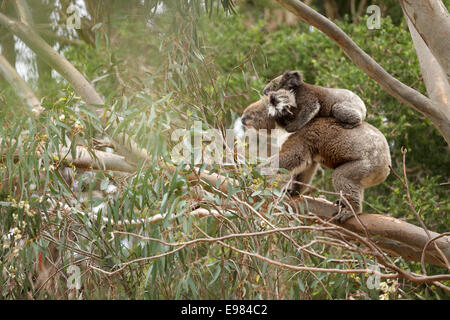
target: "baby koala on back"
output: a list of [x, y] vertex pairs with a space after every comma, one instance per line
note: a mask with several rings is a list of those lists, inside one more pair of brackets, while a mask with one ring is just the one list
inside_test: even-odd
[[284, 74], [272, 80], [264, 89], [264, 94], [269, 96], [268, 111], [270, 116], [274, 118], [278, 125], [282, 127], [289, 132], [294, 132], [300, 129], [316, 116], [325, 117], [335, 117], [344, 128], [352, 128], [361, 124], [366, 115], [366, 108], [364, 103], [359, 96], [351, 91], [344, 89], [327, 88], [305, 83], [299, 71], [286, 71]]

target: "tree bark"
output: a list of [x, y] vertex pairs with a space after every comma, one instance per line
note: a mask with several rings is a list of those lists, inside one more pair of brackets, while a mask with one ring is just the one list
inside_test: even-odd
[[283, 6], [295, 14], [300, 18], [323, 32], [335, 42], [353, 62], [361, 68], [367, 75], [373, 79], [386, 91], [404, 103], [412, 107], [430, 119], [450, 146], [450, 117], [442, 111], [439, 105], [417, 91], [409, 87], [387, 73], [377, 62], [356, 45], [357, 44], [336, 25], [325, 17], [298, 0], [275, 0]]
[[400, 2], [405, 14], [413, 25], [424, 42], [443, 69], [448, 80], [450, 77], [450, 15], [441, 0], [408, 0], [410, 1], [401, 0]]
[[436, 103], [440, 105], [442, 111], [450, 120], [450, 86], [446, 75], [440, 64], [438, 62], [417, 31], [412, 23], [407, 16], [405, 18], [407, 22], [416, 51], [425, 85], [427, 90], [428, 96]]
[[[410, 261], [420, 262], [423, 248], [429, 239], [427, 233], [422, 228], [391, 217], [375, 214], [363, 214], [358, 217], [367, 229], [373, 240], [379, 247], [395, 256], [400, 256]], [[441, 256], [433, 246], [427, 246], [425, 261], [430, 264], [445, 267], [446, 265]], [[450, 261], [450, 237], [444, 237], [437, 240], [436, 243], [443, 253], [448, 261]], [[365, 231], [355, 218], [351, 218], [343, 224], [345, 228], [365, 236]], [[429, 231], [432, 238], [439, 235], [435, 232]]]
[[[365, 228], [358, 222], [356, 218], [351, 218], [344, 222], [340, 226], [364, 236], [366, 227], [372, 239], [379, 247], [395, 256], [400, 256], [410, 261], [421, 261], [422, 250], [429, 239], [428, 235], [423, 228], [411, 224], [388, 216], [364, 213], [358, 216]], [[328, 219], [332, 218], [338, 209], [336, 205], [328, 200], [306, 196], [301, 196], [290, 201], [290, 206], [296, 206], [296, 202], [301, 203], [305, 210], [320, 217]], [[425, 257], [425, 261], [430, 264], [446, 267], [446, 265], [442, 258], [433, 246], [428, 246]], [[443, 252], [447, 260], [450, 261], [450, 237], [444, 237], [437, 240], [436, 243]], [[430, 231], [429, 232], [432, 238], [440, 234]]]
[[132, 173], [136, 171], [136, 167], [134, 164], [127, 162], [126, 158], [122, 156], [98, 150], [91, 150], [91, 152], [87, 149], [81, 146], [76, 146], [76, 155], [74, 159], [71, 154], [67, 148], [61, 148], [60, 153], [57, 155], [60, 160], [64, 158], [76, 167], [81, 169], [108, 170]]

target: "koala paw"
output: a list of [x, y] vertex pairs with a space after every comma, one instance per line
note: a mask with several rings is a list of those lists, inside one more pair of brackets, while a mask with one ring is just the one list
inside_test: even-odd
[[345, 222], [352, 217], [354, 217], [354, 215], [352, 211], [347, 209], [343, 209], [339, 212], [336, 212], [333, 217], [332, 220], [333, 221], [341, 224]]
[[291, 110], [291, 106], [286, 104], [278, 103], [280, 104], [274, 105], [270, 105], [269, 108], [269, 115], [282, 118], [289, 117], [287, 118], [295, 116]]
[[354, 217], [354, 215], [353, 211], [347, 208], [342, 204], [340, 200], [338, 200], [334, 202], [334, 204], [339, 206], [339, 210], [334, 213], [333, 216], [332, 221], [342, 224], [343, 223], [352, 217]]
[[301, 195], [299, 191], [294, 189], [288, 189], [287, 192], [288, 195], [292, 197], [297, 197]]

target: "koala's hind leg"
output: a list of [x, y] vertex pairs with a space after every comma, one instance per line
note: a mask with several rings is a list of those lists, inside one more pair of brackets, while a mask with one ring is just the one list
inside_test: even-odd
[[365, 176], [368, 171], [368, 164], [366, 159], [357, 161], [346, 163], [336, 168], [333, 174], [333, 184], [334, 188], [337, 193], [341, 192], [352, 208], [349, 208], [345, 201], [341, 201], [341, 211], [339, 215], [334, 218], [341, 223], [353, 216], [353, 211], [357, 214], [362, 212], [362, 203], [364, 195], [364, 189], [360, 182]]
[[340, 102], [333, 105], [331, 113], [333, 117], [340, 121], [343, 127], [348, 128], [352, 128], [361, 124], [365, 117], [365, 113], [363, 110], [359, 110], [358, 105], [353, 104], [349, 102]]
[[291, 196], [295, 196], [301, 194], [302, 194], [309, 188], [306, 184], [310, 185], [313, 178], [316, 172], [318, 167], [318, 163], [317, 162], [313, 162], [310, 166], [306, 168], [303, 172], [293, 175], [293, 180], [288, 192]]

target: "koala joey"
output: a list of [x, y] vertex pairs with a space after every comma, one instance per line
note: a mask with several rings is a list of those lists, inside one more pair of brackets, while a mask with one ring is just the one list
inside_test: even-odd
[[[352, 128], [361, 124], [366, 116], [366, 108], [364, 103], [359, 96], [351, 91], [344, 89], [327, 88], [304, 83], [300, 71], [286, 71], [284, 74], [271, 81], [264, 89], [264, 94], [269, 96], [269, 112], [284, 129], [289, 132], [294, 132], [300, 129], [304, 126], [316, 116], [325, 117], [335, 117], [344, 128]], [[289, 120], [289, 124], [283, 125], [284, 120]]]
[[[279, 154], [279, 167], [290, 171], [294, 182], [290, 192], [301, 193], [306, 189], [305, 184], [310, 184], [319, 164], [334, 170], [332, 178], [334, 188], [337, 193], [341, 192], [351, 205], [355, 213], [360, 213], [362, 209], [362, 203], [365, 189], [383, 182], [390, 172], [391, 159], [388, 144], [383, 134], [373, 126], [365, 122], [351, 129], [344, 128], [337, 119], [330, 117], [317, 117], [307, 123], [295, 133], [291, 133], [282, 145]], [[257, 130], [262, 129], [275, 129], [277, 124], [274, 118], [269, 113], [265, 102], [260, 100], [247, 107], [243, 113], [242, 122], [247, 128], [252, 127]], [[334, 218], [339, 222], [343, 222], [353, 216], [353, 211], [342, 202], [340, 213]]]

